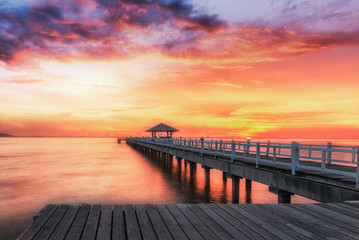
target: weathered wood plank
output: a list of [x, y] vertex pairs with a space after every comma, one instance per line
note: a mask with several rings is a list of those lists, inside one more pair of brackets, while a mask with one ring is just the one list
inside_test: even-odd
[[212, 230], [216, 236], [220, 239], [232, 239], [232, 236], [228, 233], [222, 228], [204, 212], [199, 208], [197, 204], [188, 204], [189, 210], [190, 208], [193, 213], [205, 223], [208, 228]]
[[142, 238], [136, 215], [134, 206], [132, 205], [124, 205], [125, 220], [126, 232], [127, 238], [130, 240], [135, 240], [142, 239]]
[[206, 240], [213, 239], [218, 239], [211, 231], [195, 214], [184, 204], [176, 204], [176, 205], [180, 210], [192, 224]]
[[359, 239], [359, 220], [357, 208], [346, 204], [272, 204], [250, 205], [222, 204], [171, 204], [167, 205], [115, 205], [112, 209], [111, 205], [82, 205], [49, 205], [40, 211], [39, 217], [32, 224], [18, 239], [39, 239], [47, 240], [64, 239], [70, 240], [88, 239], [111, 240], [128, 239], [231, 239], [301, 239], [305, 240], [312, 239], [318, 240], [325, 239]]
[[112, 205], [103, 205], [101, 210], [101, 214], [99, 223], [97, 235], [96, 239], [101, 240], [111, 240], [111, 236], [112, 220]]
[[186, 234], [189, 239], [194, 239], [192, 240], [200, 239], [204, 239], [200, 234], [188, 220], [182, 213], [175, 205], [166, 205], [167, 209], [169, 210], [176, 220], [181, 228]]
[[38, 232], [47, 221], [56, 209], [58, 206], [59, 205], [48, 204], [37, 214], [38, 216], [34, 221], [18, 238], [18, 240], [32, 239]]
[[65, 239], [66, 236], [80, 208], [80, 205], [75, 206], [71, 206], [70, 204], [69, 208], [60, 222], [57, 226], [53, 233], [49, 239], [52, 240], [61, 240]]
[[146, 208], [153, 227], [158, 239], [168, 240], [173, 238], [172, 237], [166, 226], [158, 212], [154, 205], [150, 204], [152, 205], [146, 205]]
[[175, 219], [166, 207], [165, 205], [156, 205], [156, 207], [163, 220], [170, 232], [174, 239], [179, 240], [184, 240], [188, 239], [186, 235], [182, 229], [180, 227]]
[[113, 210], [113, 215], [112, 234], [112, 240], [125, 240], [126, 238], [125, 220], [124, 209], [122, 205], [114, 205]]
[[144, 239], [150, 239], [148, 240], [156, 239], [156, 235], [153, 228], [150, 220], [147, 214], [146, 208], [145, 205], [136, 205], [135, 207], [138, 221], [143, 238]]
[[200, 204], [199, 203], [199, 208], [207, 214], [213, 220], [217, 223], [226, 231], [231, 235], [233, 239], [249, 239], [244, 234], [234, 227], [228, 222], [225, 220], [219, 215], [211, 208], [210, 209], [210, 205]]
[[90, 211], [91, 206], [89, 205], [82, 205], [79, 210], [73, 222], [65, 239], [68, 240], [78, 240], [80, 239], [86, 222]]
[[345, 215], [348, 216], [352, 217], [356, 219], [359, 219], [359, 212], [358, 210], [352, 211], [354, 210], [347, 206], [345, 206], [345, 207], [338, 204], [330, 203], [326, 203], [328, 204], [322, 204], [321, 207], [327, 208], [336, 212], [340, 212], [340, 213]]
[[314, 235], [318, 235], [320, 237], [325, 239], [331, 235], [328, 234], [319, 227], [316, 227], [319, 225], [315, 224], [311, 224], [307, 221], [306, 216], [302, 217], [300, 215], [295, 217], [291, 213], [292, 211], [284, 209], [280, 209], [273, 204], [264, 204], [262, 207], [267, 210], [275, 213], [282, 218], [305, 229], [310, 232]]
[[245, 217], [255, 222], [259, 225], [264, 229], [273, 234], [279, 239], [294, 239], [292, 237], [280, 230], [275, 228], [261, 219], [256, 216], [252, 213], [246, 210], [241, 206], [237, 205], [231, 205], [232, 208], [241, 214]]
[[265, 205], [261, 204], [260, 211], [263, 214], [271, 218], [275, 221], [292, 229], [297, 232], [302, 236], [305, 238], [306, 237], [310, 239], [317, 240], [319, 240], [326, 239], [300, 226], [295, 223], [289, 221], [281, 216], [279, 215], [277, 211], [272, 211], [272, 209], [265, 208]]
[[359, 219], [354, 218], [340, 213], [320, 206], [321, 205], [309, 204], [298, 204], [299, 207], [301, 207], [309, 209], [313, 211], [334, 219], [335, 219], [344, 223], [349, 224], [355, 227], [359, 226]]
[[247, 218], [232, 208], [232, 204], [226, 204], [226, 208], [222, 205], [219, 206], [223, 209], [238, 220], [247, 226], [255, 232], [261, 236], [266, 239], [277, 239], [277, 237], [271, 233], [264, 229], [259, 225], [251, 220]]
[[290, 205], [290, 207], [294, 208], [306, 213], [306, 214], [310, 215], [314, 218], [319, 222], [324, 222], [324, 224], [330, 224], [330, 227], [338, 231], [344, 232], [347, 235], [355, 238], [355, 236], [359, 236], [359, 229], [350, 225], [341, 222], [335, 219], [331, 218], [327, 216], [303, 207], [299, 205], [295, 205], [295, 206]]
[[81, 239], [82, 240], [93, 240], [96, 238], [96, 234], [100, 217], [101, 209], [101, 205], [93, 205], [90, 211], [90, 213], [87, 219], [84, 229]]
[[49, 219], [41, 229], [42, 230], [38, 232], [33, 239], [36, 240], [44, 240], [49, 239], [49, 238], [68, 209], [70, 207], [67, 205], [60, 205], [51, 216]]
[[301, 234], [294, 230], [281, 223], [272, 215], [269, 216], [264, 213], [263, 210], [260, 205], [257, 205], [245, 204], [240, 206], [248, 212], [254, 215], [263, 221], [267, 223], [277, 229], [292, 237], [296, 239], [309, 239], [309, 238], [302, 234]]
[[288, 217], [292, 217], [294, 221], [300, 221], [306, 225], [308, 229], [311, 229], [319, 234], [323, 235], [327, 238], [331, 238], [335, 237], [343, 239], [349, 239], [348, 236], [342, 233], [335, 230], [333, 229], [336, 227], [331, 224], [324, 221], [319, 221], [321, 220], [317, 218], [313, 218], [313, 215], [309, 215], [304, 212], [299, 208], [295, 209], [295, 208], [290, 207], [290, 204], [277, 204], [279, 205], [275, 207], [278, 211], [281, 211], [285, 213]]
[[[248, 227], [237, 219], [231, 215], [219, 206], [214, 204], [215, 205], [211, 205], [211, 208], [218, 214], [240, 231], [244, 234], [250, 239], [259, 239], [257, 240], [263, 239], [261, 236]], [[223, 206], [228, 208], [228, 206], [223, 205]]]

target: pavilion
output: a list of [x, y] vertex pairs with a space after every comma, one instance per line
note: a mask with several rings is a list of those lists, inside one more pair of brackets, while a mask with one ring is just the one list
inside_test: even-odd
[[172, 138], [173, 133], [178, 131], [180, 131], [176, 129], [165, 124], [161, 123], [147, 130], [146, 132], [151, 132], [152, 137], [157, 137], [157, 133], [162, 132], [166, 132], [167, 134], [167, 136], [163, 138]]

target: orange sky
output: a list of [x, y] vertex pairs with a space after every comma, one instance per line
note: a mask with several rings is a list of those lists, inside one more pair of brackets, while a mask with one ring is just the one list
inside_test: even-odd
[[[274, 18], [268, 26], [256, 18], [243, 14], [241, 20], [231, 16], [230, 8], [218, 8], [218, 12], [208, 11], [205, 16], [197, 10], [204, 1], [194, 1], [191, 11], [181, 5], [175, 8], [160, 1], [157, 5], [137, 5], [134, 0], [131, 4], [124, 3], [121, 11], [129, 11], [136, 7], [136, 18], [129, 14], [127, 18], [117, 19], [115, 24], [100, 20], [72, 16], [68, 7], [56, 5], [48, 7], [27, 5], [20, 7], [30, 9], [28, 14], [50, 18], [53, 25], [45, 25], [41, 22], [30, 22], [31, 35], [19, 46], [10, 34], [15, 34], [15, 30], [10, 27], [4, 30], [0, 40], [14, 48], [0, 48], [0, 132], [21, 136], [113, 136], [146, 135], [145, 130], [160, 122], [168, 124], [180, 130], [177, 136], [199, 136], [212, 137], [221, 136], [271, 138], [353, 138], [359, 137], [359, 28], [351, 22], [358, 15], [351, 5], [356, 3], [348, 0], [346, 8], [333, 4], [318, 6], [302, 5], [288, 22], [280, 16], [267, 16]], [[120, 8], [112, 8], [89, 1], [75, 1], [83, 11], [90, 9], [92, 14], [112, 12]], [[318, 11], [318, 7], [327, 8], [319, 19], [305, 18], [305, 12]], [[0, 9], [10, 16], [21, 18], [14, 10]], [[342, 27], [330, 25], [333, 18], [343, 22]], [[64, 25], [71, 30], [63, 30]], [[340, 17], [345, 13], [346, 19]], [[156, 14], [154, 21], [151, 16]]]

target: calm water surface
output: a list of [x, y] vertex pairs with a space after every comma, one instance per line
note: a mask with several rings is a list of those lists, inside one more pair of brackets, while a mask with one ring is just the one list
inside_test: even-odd
[[[203, 202], [218, 203], [231, 202], [231, 180], [223, 181], [221, 172], [211, 169], [211, 178], [210, 189], [204, 186], [204, 172], [198, 165], [195, 179], [190, 179], [189, 170], [182, 165], [180, 169], [174, 160], [172, 166], [158, 159], [152, 159], [133, 149], [124, 143], [117, 144], [116, 139], [96, 138], [0, 138], [0, 239], [14, 239], [31, 223], [33, 215], [47, 203], [95, 203], [114, 204], [173, 203], [199, 203]], [[240, 203], [277, 203], [277, 195], [268, 191], [268, 186], [253, 182], [251, 192], [245, 192], [245, 181], [241, 181]], [[311, 200], [296, 195], [292, 197], [292, 202], [314, 202]], [[347, 143], [354, 145], [359, 145], [357, 140], [342, 141], [341, 144]], [[281, 140], [285, 142], [291, 142], [288, 140]]]

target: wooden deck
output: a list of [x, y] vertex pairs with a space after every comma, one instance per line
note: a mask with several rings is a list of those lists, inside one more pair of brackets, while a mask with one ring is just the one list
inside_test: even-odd
[[338, 239], [359, 239], [359, 204], [342, 203], [338, 204], [322, 204], [247, 204], [243, 205], [231, 204], [179, 204], [157, 205], [57, 205], [47, 205], [34, 217], [34, 221], [18, 239], [97, 239], [101, 240], [112, 239], [212, 239]]

